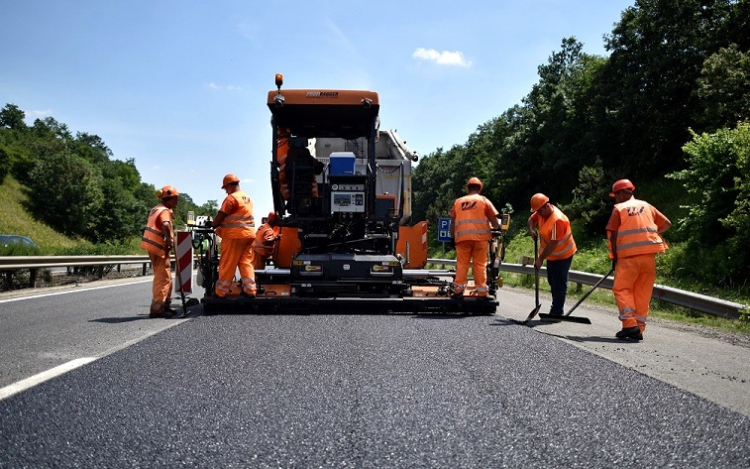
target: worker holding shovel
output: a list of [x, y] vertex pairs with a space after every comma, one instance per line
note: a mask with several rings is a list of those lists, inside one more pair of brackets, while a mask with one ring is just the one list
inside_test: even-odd
[[632, 182], [626, 178], [614, 182], [610, 196], [615, 198], [615, 204], [609, 221], [606, 227], [610, 257], [615, 267], [615, 276], [612, 290], [618, 307], [622, 329], [615, 334], [618, 339], [642, 340], [650, 305], [656, 274], [655, 254], [665, 252], [668, 248], [661, 235], [671, 227], [671, 221], [649, 203], [632, 197], [635, 188]]
[[552, 299], [549, 316], [553, 318], [562, 317], [567, 293], [568, 276], [574, 255], [577, 249], [572, 233], [571, 226], [568, 218], [560, 209], [549, 202], [549, 198], [543, 192], [532, 195], [531, 202], [531, 215], [527, 222], [529, 234], [536, 240], [540, 240], [540, 247], [534, 265], [536, 272], [540, 270], [546, 259], [547, 263], [547, 278], [551, 289]]

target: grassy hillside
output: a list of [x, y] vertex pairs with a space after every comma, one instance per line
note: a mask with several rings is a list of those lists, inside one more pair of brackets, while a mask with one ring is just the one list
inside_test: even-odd
[[90, 244], [84, 241], [75, 240], [67, 237], [35, 219], [25, 210], [24, 203], [29, 199], [22, 185], [9, 174], [0, 186], [0, 204], [2, 215], [0, 219], [0, 234], [15, 234], [29, 237], [40, 246], [42, 254], [53, 254], [58, 250]]

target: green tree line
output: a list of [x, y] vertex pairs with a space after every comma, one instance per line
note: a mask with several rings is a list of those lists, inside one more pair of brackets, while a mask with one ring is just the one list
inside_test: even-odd
[[[85, 240], [95, 244], [126, 245], [141, 234], [149, 209], [158, 203], [153, 185], [143, 182], [133, 160], [121, 161], [113, 158], [112, 152], [99, 136], [80, 132], [73, 135], [66, 125], [50, 117], [35, 120], [32, 126], [25, 124], [25, 114], [18, 106], [8, 103], [0, 112], [0, 185], [9, 176], [19, 181], [27, 192], [27, 210], [37, 219], [69, 237]], [[199, 208], [187, 193], [182, 193], [180, 202], [175, 212], [175, 224], [185, 223], [189, 209], [199, 213], [214, 213], [217, 201], [210, 201]]]
[[465, 193], [465, 182], [473, 175], [485, 181], [485, 194], [503, 211], [517, 214], [516, 229], [525, 225], [531, 194], [543, 191], [573, 219], [575, 236], [583, 245], [600, 246], [613, 201], [607, 196], [615, 179], [629, 178], [636, 183], [636, 196], [655, 202], [677, 225], [668, 235], [676, 244], [670, 269], [674, 274], [717, 285], [748, 287], [750, 258], [750, 218], [748, 154], [750, 143], [750, 0], [640, 0], [622, 12], [620, 20], [604, 39], [608, 58], [584, 53], [582, 44], [573, 37], [563, 39], [560, 47], [538, 69], [539, 80], [521, 102], [479, 126], [466, 142], [446, 150], [440, 148], [423, 158], [413, 172], [413, 196], [414, 218], [434, 221], [448, 213], [454, 199]]

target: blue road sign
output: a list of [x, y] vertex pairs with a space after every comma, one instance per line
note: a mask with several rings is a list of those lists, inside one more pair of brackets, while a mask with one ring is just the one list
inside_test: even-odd
[[452, 238], [450, 230], [451, 224], [451, 218], [439, 218], [438, 223], [438, 242], [451, 242]]

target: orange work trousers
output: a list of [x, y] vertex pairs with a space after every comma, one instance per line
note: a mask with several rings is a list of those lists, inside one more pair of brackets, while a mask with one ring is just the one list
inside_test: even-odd
[[165, 306], [171, 302], [172, 280], [172, 276], [170, 266], [171, 259], [169, 256], [165, 257], [161, 257], [149, 252], [150, 259], [154, 273], [154, 277], [152, 285], [152, 300], [150, 308], [150, 313], [159, 314], [165, 311]]
[[622, 322], [622, 328], [629, 328], [637, 326], [644, 332], [646, 325], [646, 319], [649, 313], [650, 305], [656, 274], [656, 263], [654, 254], [644, 254], [625, 258], [619, 258], [616, 263], [614, 280], [612, 289], [619, 312], [619, 318]]
[[249, 295], [255, 295], [257, 290], [255, 280], [253, 264], [253, 254], [252, 245], [255, 238], [239, 238], [235, 239], [227, 238], [222, 238], [221, 251], [219, 267], [219, 277], [216, 284], [215, 293], [216, 297], [225, 297], [229, 293], [236, 269], [239, 268], [243, 292]]
[[466, 286], [468, 279], [468, 271], [471, 264], [472, 267], [477, 296], [488, 296], [486, 269], [489, 246], [488, 241], [462, 241], [456, 244], [457, 261], [456, 270], [456, 274], [453, 290], [455, 294], [462, 293]]

